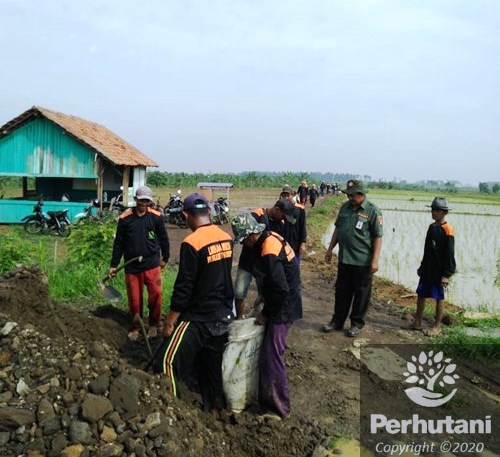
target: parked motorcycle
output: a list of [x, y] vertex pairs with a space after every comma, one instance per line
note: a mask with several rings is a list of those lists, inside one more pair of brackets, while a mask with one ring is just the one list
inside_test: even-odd
[[86, 221], [99, 221], [100, 217], [94, 213], [93, 209], [99, 207], [99, 199], [94, 199], [89, 201], [88, 205], [84, 208], [82, 212], [78, 213], [74, 218], [74, 224], [81, 222]]
[[229, 205], [227, 201], [227, 198], [223, 197], [219, 197], [213, 204], [213, 208], [214, 210], [212, 214], [212, 219], [215, 224], [219, 224], [221, 225], [229, 223]]
[[32, 234], [49, 233], [58, 235], [62, 237], [68, 237], [71, 231], [71, 223], [68, 216], [68, 209], [60, 211], [50, 211], [46, 212], [42, 211], [43, 203], [44, 205], [43, 199], [40, 199], [34, 207], [32, 212], [35, 214], [24, 217], [20, 222], [24, 222], [24, 229], [27, 233]]
[[[74, 219], [74, 223], [86, 221], [102, 221], [106, 219], [114, 217], [120, 214], [128, 208], [118, 201], [116, 197], [113, 197], [109, 202], [107, 201], [103, 202], [103, 208], [102, 212], [99, 210], [100, 206], [99, 200], [97, 198], [90, 201], [83, 211], [77, 214]], [[97, 207], [96, 211], [93, 210]]]
[[181, 196], [181, 190], [179, 189], [176, 194], [171, 194], [169, 200], [168, 204], [164, 207], [164, 214], [166, 223], [176, 225], [179, 227], [183, 228], [187, 227], [187, 224], [182, 212], [183, 212], [183, 202]]

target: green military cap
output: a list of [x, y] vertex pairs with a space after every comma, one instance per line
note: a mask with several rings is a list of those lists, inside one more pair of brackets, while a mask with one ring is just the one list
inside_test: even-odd
[[249, 213], [243, 212], [238, 214], [232, 219], [231, 223], [233, 232], [235, 236], [235, 241], [238, 243], [242, 243], [245, 238], [251, 234], [263, 232], [266, 228], [265, 224], [258, 223], [254, 217]]
[[346, 189], [342, 190], [342, 192], [346, 194], [351, 195], [358, 193], [365, 195], [369, 191], [367, 190], [366, 190], [362, 181], [353, 179], [347, 182]]

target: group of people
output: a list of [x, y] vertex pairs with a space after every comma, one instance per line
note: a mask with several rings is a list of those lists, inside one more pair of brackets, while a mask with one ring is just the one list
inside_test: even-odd
[[[307, 234], [304, 205], [296, 202], [293, 189], [287, 185], [282, 190], [274, 206], [237, 214], [232, 221], [233, 236], [211, 222], [209, 205], [205, 196], [199, 193], [190, 194], [184, 199], [183, 215], [191, 232], [181, 243], [178, 269], [169, 309], [161, 328], [161, 271], [168, 261], [171, 250], [162, 214], [150, 206], [153, 201], [152, 190], [144, 185], [136, 190], [136, 206], [125, 211], [119, 218], [109, 272], [110, 277], [115, 275], [118, 264], [123, 255], [125, 262], [142, 255], [142, 261], [128, 263], [124, 270], [130, 314], [142, 316], [143, 288], [148, 288], [149, 337], [155, 337], [160, 331], [164, 338], [153, 364], [154, 370], [168, 377], [173, 395], [180, 396], [179, 385], [197, 386], [201, 393], [203, 409], [215, 415], [226, 408], [222, 379], [222, 359], [231, 320], [244, 318], [245, 303], [250, 283], [255, 279], [258, 295], [255, 305], [262, 304], [254, 323], [265, 326], [264, 339], [260, 356], [259, 385], [259, 403], [263, 410], [284, 417], [290, 415], [290, 400], [284, 355], [288, 333], [294, 321], [302, 317], [300, 261], [305, 250]], [[338, 272], [335, 290], [335, 309], [331, 321], [322, 328], [326, 332], [342, 330], [349, 315], [351, 323], [347, 336], [356, 337], [362, 330], [371, 295], [372, 277], [377, 270], [383, 235], [383, 217], [378, 207], [366, 199], [366, 191], [361, 181], [349, 180], [344, 192], [349, 199], [341, 207], [335, 222], [335, 229], [324, 258], [331, 262], [333, 248], [339, 244]], [[432, 204], [432, 216], [436, 222], [429, 228], [424, 256], [419, 272], [421, 280], [418, 289], [417, 315], [412, 325], [416, 330], [422, 327], [422, 315], [426, 296], [437, 299], [436, 322], [432, 334], [438, 334], [442, 312], [443, 289], [454, 271], [453, 244], [453, 230], [444, 220], [448, 207], [445, 199], [436, 198]], [[243, 244], [234, 283], [231, 273], [235, 242]], [[133, 342], [139, 337], [138, 322], [134, 319], [128, 337]]]
[[322, 181], [319, 188], [314, 183], [310, 186], [308, 185], [306, 180], [302, 180], [300, 185], [297, 190], [294, 194], [296, 199], [301, 205], [305, 206], [308, 200], [313, 208], [314, 207], [318, 198], [332, 193], [334, 195], [340, 195], [341, 193], [337, 184]]
[[[180, 385], [195, 386], [200, 390], [204, 410], [215, 415], [226, 408], [222, 380], [222, 359], [231, 320], [244, 318], [244, 303], [251, 281], [255, 278], [262, 308], [255, 319], [255, 324], [265, 326], [261, 357], [259, 402], [264, 411], [286, 417], [290, 412], [290, 402], [284, 354], [287, 334], [293, 322], [302, 317], [299, 260], [305, 248], [306, 238], [305, 209], [293, 201], [293, 192], [289, 186], [285, 186], [274, 206], [236, 215], [232, 223], [233, 235], [211, 223], [209, 203], [204, 195], [197, 193], [188, 195], [184, 200], [183, 215], [191, 232], [181, 243], [178, 270], [168, 311], [161, 328], [161, 269], [165, 267], [170, 255], [169, 241], [162, 214], [152, 207], [153, 199], [151, 188], [140, 186], [135, 195], [136, 206], [120, 214], [108, 274], [114, 277], [122, 255], [125, 262], [125, 279], [130, 315], [142, 317], [143, 289], [148, 291], [149, 326], [148, 337], [153, 338], [161, 332], [164, 338], [153, 364], [154, 370], [168, 377], [173, 395], [180, 396]], [[234, 287], [231, 272], [235, 241], [243, 245]], [[132, 342], [139, 338], [139, 319], [133, 319], [128, 337]], [[141, 256], [141, 261], [127, 262]]]
[[[343, 331], [346, 319], [350, 317], [350, 327], [346, 335], [356, 337], [365, 325], [365, 317], [371, 298], [373, 274], [378, 271], [383, 231], [383, 216], [378, 207], [366, 198], [367, 191], [361, 181], [349, 180], [344, 191], [349, 200], [340, 207], [335, 223], [335, 228], [325, 255], [325, 261], [330, 263], [334, 246], [339, 245], [338, 270], [335, 288], [335, 302], [333, 315], [329, 323], [323, 326], [323, 332]], [[430, 206], [433, 223], [429, 226], [426, 237], [422, 262], [417, 271], [419, 278], [417, 290], [417, 309], [415, 317], [408, 327], [409, 330], [423, 330], [422, 321], [427, 297], [436, 300], [436, 308], [434, 325], [423, 332], [429, 336], [437, 336], [441, 331], [441, 324], [444, 308], [444, 293], [450, 278], [457, 269], [454, 254], [454, 230], [445, 219], [449, 209], [446, 199], [442, 197], [436, 197]]]
[[341, 193], [339, 186], [337, 183], [326, 182], [322, 181], [319, 188], [320, 190], [320, 195], [322, 196], [327, 195], [331, 193], [334, 195], [337, 195]]

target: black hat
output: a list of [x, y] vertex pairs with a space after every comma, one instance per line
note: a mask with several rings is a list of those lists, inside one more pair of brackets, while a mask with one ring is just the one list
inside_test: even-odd
[[274, 206], [284, 212], [286, 220], [291, 223], [294, 224], [296, 221], [294, 217], [295, 210], [295, 206], [293, 202], [289, 199], [279, 199], [275, 204]]
[[427, 205], [425, 206], [430, 207], [433, 209], [438, 210], [449, 211], [451, 208], [448, 207], [448, 203], [446, 198], [442, 197], [435, 197], [431, 205]]
[[208, 203], [206, 197], [202, 194], [198, 193], [189, 194], [185, 199], [183, 203], [183, 209], [188, 212], [197, 209], [204, 209], [208, 208]]

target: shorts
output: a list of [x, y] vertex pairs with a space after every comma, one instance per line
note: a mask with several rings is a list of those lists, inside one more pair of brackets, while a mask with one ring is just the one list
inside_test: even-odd
[[240, 299], [242, 300], [246, 298], [248, 291], [250, 285], [253, 277], [252, 273], [249, 272], [241, 268], [238, 268], [235, 282], [234, 287], [234, 295], [236, 300]]
[[426, 298], [430, 298], [438, 300], [444, 300], [444, 288], [442, 285], [438, 285], [428, 284], [424, 282], [420, 281], [417, 288], [416, 292], [418, 296], [421, 296]]

